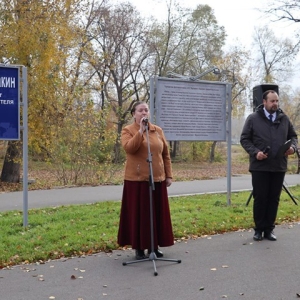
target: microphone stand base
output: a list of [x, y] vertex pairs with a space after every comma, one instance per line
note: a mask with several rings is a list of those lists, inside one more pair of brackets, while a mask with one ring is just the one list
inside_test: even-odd
[[123, 266], [130, 265], [128, 264], [133, 264], [147, 261], [151, 261], [153, 262], [154, 272], [154, 276], [157, 276], [158, 274], [156, 266], [155, 261], [165, 261], [172, 262], [181, 263], [181, 260], [179, 259], [173, 259], [161, 258], [157, 258], [157, 257], [154, 251], [152, 252], [151, 252], [148, 258], [143, 259], [139, 260], [135, 260], [126, 262], [123, 262]]

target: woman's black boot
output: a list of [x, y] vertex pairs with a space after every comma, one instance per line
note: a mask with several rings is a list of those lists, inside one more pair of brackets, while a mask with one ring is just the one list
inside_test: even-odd
[[[159, 249], [155, 249], [154, 252], [157, 258], [163, 257], [163, 252]], [[148, 249], [148, 253], [150, 256], [151, 250], [151, 249]]]
[[144, 251], [145, 250], [137, 249], [135, 251], [136, 259], [138, 260], [145, 259], [146, 257]]

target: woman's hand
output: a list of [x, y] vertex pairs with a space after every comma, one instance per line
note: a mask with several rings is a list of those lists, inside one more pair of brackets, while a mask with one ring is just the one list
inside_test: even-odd
[[[146, 117], [142, 117], [140, 121], [140, 127], [139, 131], [141, 135], [142, 135], [146, 128], [145, 127], [146, 124], [148, 124], [148, 118]], [[145, 121], [146, 118], [146, 123]]]
[[167, 187], [171, 186], [172, 182], [172, 178], [166, 178], [166, 185]]

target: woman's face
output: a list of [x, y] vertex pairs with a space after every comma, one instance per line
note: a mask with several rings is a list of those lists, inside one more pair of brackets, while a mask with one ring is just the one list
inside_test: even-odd
[[134, 119], [135, 117], [135, 122], [138, 124], [140, 124], [141, 119], [147, 117], [148, 119], [149, 115], [149, 109], [147, 104], [143, 103], [138, 105], [137, 105], [133, 114]]

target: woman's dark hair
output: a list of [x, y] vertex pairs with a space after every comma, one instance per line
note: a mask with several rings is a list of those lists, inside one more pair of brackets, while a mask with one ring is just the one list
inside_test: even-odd
[[144, 101], [137, 101], [133, 106], [130, 112], [133, 117], [133, 113], [135, 112], [137, 106], [141, 104], [148, 104]]

